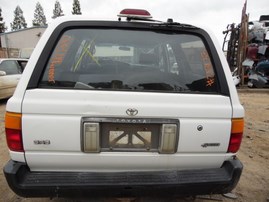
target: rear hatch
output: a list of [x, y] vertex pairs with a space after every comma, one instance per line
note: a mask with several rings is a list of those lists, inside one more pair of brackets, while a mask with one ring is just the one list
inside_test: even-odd
[[26, 160], [31, 170], [102, 171], [157, 170], [220, 167], [225, 159], [230, 137], [232, 110], [226, 81], [223, 77], [223, 71], [215, 50], [204, 31], [197, 28], [165, 27], [157, 24], [113, 22], [108, 23], [104, 26], [83, 25], [75, 23], [59, 30], [51, 37], [45, 48], [53, 51], [43, 51], [29, 83], [24, 98], [22, 108], [22, 121], [23, 141]]

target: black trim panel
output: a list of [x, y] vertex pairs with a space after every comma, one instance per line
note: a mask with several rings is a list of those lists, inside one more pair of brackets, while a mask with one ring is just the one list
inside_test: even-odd
[[171, 196], [206, 194], [217, 194], [230, 192], [237, 184], [241, 175], [243, 167], [241, 163], [238, 159], [234, 159], [225, 162], [221, 168], [209, 169], [176, 171], [178, 170], [164, 171], [140, 172], [72, 172], [31, 172], [26, 164], [19, 162], [9, 161], [4, 168], [4, 173], [7, 181], [11, 189], [17, 194], [24, 197], [68, 197], [79, 196], [102, 197], [121, 197], [158, 196]]

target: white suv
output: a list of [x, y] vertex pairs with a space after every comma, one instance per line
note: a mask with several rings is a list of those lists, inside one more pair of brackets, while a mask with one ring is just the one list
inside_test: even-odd
[[[60, 18], [48, 27], [34, 51], [16, 90], [12, 98], [8, 101], [6, 109], [6, 135], [11, 157], [4, 170], [7, 181], [16, 194], [27, 197], [49, 197], [79, 195], [123, 197], [121, 196], [164, 195], [188, 195], [230, 192], [236, 185], [242, 172], [242, 165], [236, 157], [242, 139], [244, 110], [240, 104], [229, 68], [222, 52], [215, 39], [203, 29], [190, 25], [175, 23], [170, 18], [167, 22], [153, 21], [145, 10], [122, 10], [119, 21], [94, 21], [80, 17], [70, 18]], [[127, 21], [120, 19], [126, 17]]]

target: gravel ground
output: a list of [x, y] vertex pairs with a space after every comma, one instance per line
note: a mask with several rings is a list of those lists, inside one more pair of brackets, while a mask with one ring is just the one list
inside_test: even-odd
[[[0, 201], [11, 202], [40, 202], [55, 201], [59, 202], [68, 201], [99, 201], [112, 202], [120, 201], [124, 202], [135, 201], [170, 201], [178, 201], [176, 202], [185, 201], [201, 202], [212, 201], [220, 201], [229, 202], [233, 201], [238, 202], [269, 202], [269, 120], [269, 90], [255, 91], [243, 90], [239, 92], [241, 102], [244, 106], [246, 111], [245, 126], [245, 130], [242, 144], [238, 156], [244, 165], [244, 171], [237, 187], [233, 191], [233, 193], [238, 199], [232, 199], [219, 195], [198, 197], [195, 199], [190, 198], [170, 199], [151, 199], [147, 198], [133, 199], [128, 198], [118, 199], [99, 199], [101, 200], [54, 198], [56, 199], [40, 198], [22, 198], [14, 194], [9, 188], [1, 171], [0, 174]], [[6, 100], [0, 100], [0, 163], [1, 169], [9, 159], [4, 132], [4, 116]]]

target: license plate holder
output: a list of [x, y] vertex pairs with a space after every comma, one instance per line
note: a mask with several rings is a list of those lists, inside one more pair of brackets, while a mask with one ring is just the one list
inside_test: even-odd
[[158, 150], [159, 143], [160, 139], [161, 128], [161, 124], [131, 124], [105, 123], [101, 123], [101, 150], [104, 151], [149, 151], [153, 152]]

